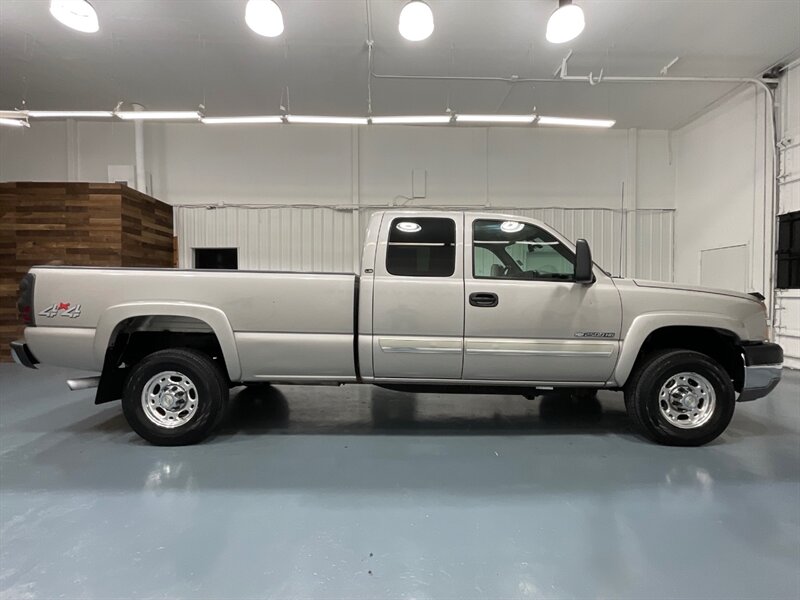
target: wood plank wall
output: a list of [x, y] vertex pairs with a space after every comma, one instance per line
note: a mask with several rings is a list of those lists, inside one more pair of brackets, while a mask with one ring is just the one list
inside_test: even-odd
[[174, 267], [172, 207], [122, 184], [98, 183], [64, 183], [12, 182], [0, 184], [0, 362], [10, 361], [9, 342], [22, 337], [22, 327], [17, 316], [16, 305], [18, 283], [31, 266], [56, 262], [66, 265], [124, 267]]

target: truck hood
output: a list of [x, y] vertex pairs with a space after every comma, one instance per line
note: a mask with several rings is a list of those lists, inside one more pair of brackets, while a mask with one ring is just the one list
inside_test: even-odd
[[746, 293], [723, 289], [709, 288], [683, 284], [678, 284], [655, 281], [636, 279], [632, 279], [633, 283], [639, 287], [652, 288], [656, 288], [705, 293], [744, 299], [756, 302], [761, 302], [758, 298]]

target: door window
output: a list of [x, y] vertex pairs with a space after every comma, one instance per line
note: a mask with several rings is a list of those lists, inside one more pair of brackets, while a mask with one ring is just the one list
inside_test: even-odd
[[390, 225], [386, 258], [386, 269], [390, 274], [398, 276], [433, 277], [451, 277], [455, 271], [455, 253], [456, 231], [455, 222], [448, 218], [419, 217], [421, 218], [395, 218]]
[[488, 220], [476, 220], [473, 224], [473, 277], [478, 278], [543, 280], [574, 280], [574, 254], [551, 234], [531, 224], [514, 221]]

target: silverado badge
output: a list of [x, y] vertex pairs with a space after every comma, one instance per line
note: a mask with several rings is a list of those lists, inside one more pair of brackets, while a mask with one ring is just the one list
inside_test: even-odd
[[593, 332], [576, 332], [573, 337], [586, 338], [611, 338], [615, 337], [615, 332]]

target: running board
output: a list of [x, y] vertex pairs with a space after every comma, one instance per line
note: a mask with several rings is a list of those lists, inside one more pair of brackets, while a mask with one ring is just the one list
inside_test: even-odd
[[95, 376], [93, 377], [89, 377], [74, 379], [68, 379], [66, 382], [70, 390], [74, 391], [88, 389], [98, 387], [100, 380], [100, 376]]

